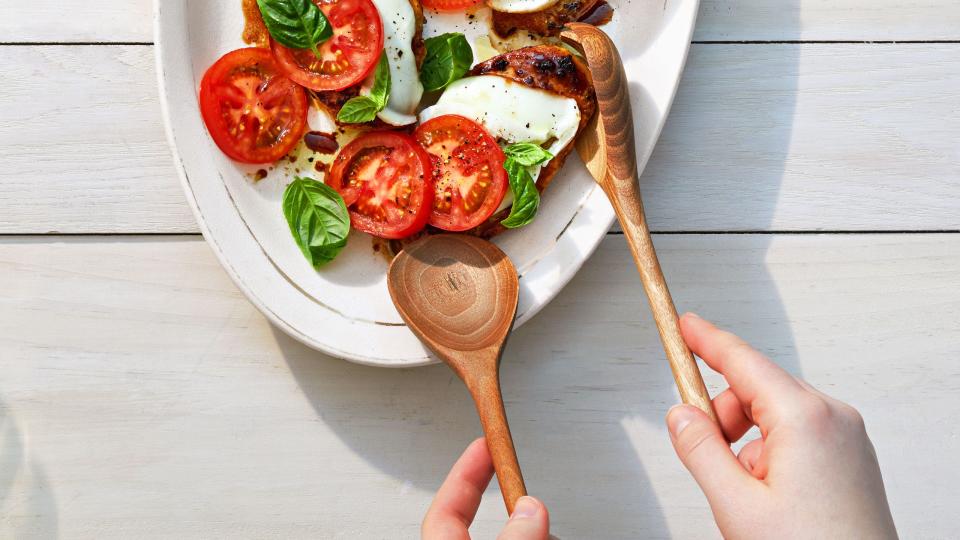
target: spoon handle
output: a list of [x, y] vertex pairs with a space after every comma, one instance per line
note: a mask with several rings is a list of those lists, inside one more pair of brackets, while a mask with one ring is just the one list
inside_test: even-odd
[[716, 422], [716, 416], [696, 362], [681, 336], [677, 313], [660, 266], [647, 226], [640, 192], [633, 121], [627, 78], [617, 48], [607, 35], [591, 26], [572, 22], [569, 27], [582, 47], [590, 65], [598, 104], [598, 118], [595, 119], [599, 145], [593, 152], [601, 152], [605, 159], [603, 178], [596, 178], [613, 205], [631, 249], [670, 365], [683, 402], [694, 405], [702, 410]]
[[638, 185], [638, 178], [634, 178], [605, 183], [605, 189], [618, 217], [636, 263], [663, 346], [683, 402], [698, 407], [716, 422], [717, 420], [711, 401], [695, 359], [681, 336], [677, 312], [660, 266], [646, 221]]
[[474, 376], [468, 376], [465, 381], [475, 403], [479, 415], [502, 495], [509, 515], [513, 513], [516, 501], [527, 493], [511, 435], [502, 398], [498, 374], [494, 372]]

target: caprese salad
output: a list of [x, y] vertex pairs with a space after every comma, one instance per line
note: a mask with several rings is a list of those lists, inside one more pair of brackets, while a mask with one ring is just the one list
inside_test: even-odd
[[[551, 38], [568, 21], [590, 11], [600, 0], [561, 3], [555, 0], [487, 0], [491, 9], [477, 5], [480, 0], [422, 0], [424, 8], [436, 11], [461, 11], [472, 20], [484, 9], [494, 32], [538, 31], [534, 44], [492, 55], [460, 33], [447, 33], [423, 40], [424, 17], [419, 0], [244, 0], [245, 39], [254, 46], [227, 52], [207, 70], [198, 89], [201, 114], [213, 140], [228, 158], [246, 164], [273, 164], [289, 158], [297, 150], [317, 155], [318, 179], [296, 176], [288, 182], [281, 207], [294, 239], [310, 263], [318, 268], [336, 257], [345, 246], [350, 228], [384, 239], [399, 240], [433, 232], [452, 231], [490, 237], [506, 229], [522, 227], [536, 218], [542, 192], [555, 176], [597, 107], [590, 76], [580, 57]], [[309, 118], [320, 112], [336, 127], [330, 134], [311, 130]]]

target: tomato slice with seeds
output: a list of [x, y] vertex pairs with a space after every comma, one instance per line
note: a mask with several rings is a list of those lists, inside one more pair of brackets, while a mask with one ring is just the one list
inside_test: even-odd
[[463, 11], [471, 7], [481, 4], [483, 0], [422, 0], [423, 7], [438, 12], [456, 12]]
[[385, 239], [400, 239], [411, 235], [423, 229], [428, 221], [433, 204], [433, 183], [430, 174], [430, 161], [428, 156], [412, 137], [401, 132], [380, 131], [366, 133], [345, 146], [335, 159], [326, 183], [338, 191], [348, 207], [353, 228]]
[[449, 231], [464, 231], [480, 225], [494, 213], [501, 203], [508, 189], [508, 180], [504, 166], [505, 156], [495, 140], [480, 124], [459, 115], [442, 115], [426, 121], [417, 128], [414, 135], [418, 142], [429, 153], [434, 172], [435, 194], [433, 209], [429, 222], [432, 226]]
[[316, 91], [332, 91], [344, 89], [362, 81], [378, 62], [383, 47], [384, 35], [380, 15], [371, 0], [313, 0], [325, 14], [333, 28], [333, 35], [318, 47], [320, 58], [309, 49], [290, 49], [272, 40], [271, 48], [279, 64], [289, 78], [301, 85]]
[[227, 53], [209, 68], [201, 81], [199, 99], [202, 117], [214, 141], [227, 156], [237, 161], [257, 164], [274, 162], [290, 152], [300, 140], [305, 130], [308, 106], [306, 92], [282, 74], [270, 52], [259, 48], [244, 48]]

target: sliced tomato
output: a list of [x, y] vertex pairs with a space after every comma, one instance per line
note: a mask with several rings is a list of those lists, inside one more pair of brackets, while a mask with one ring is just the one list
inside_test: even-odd
[[429, 222], [432, 226], [449, 231], [464, 231], [478, 226], [490, 217], [500, 205], [509, 187], [504, 165], [505, 157], [495, 139], [479, 124], [467, 118], [456, 115], [442, 115], [429, 120], [418, 127], [414, 135], [418, 142], [429, 153], [434, 172], [435, 194], [433, 209]]
[[299, 84], [316, 91], [329, 91], [340, 90], [356, 84], [363, 80], [376, 65], [383, 49], [384, 36], [380, 15], [371, 0], [313, 0], [322, 10], [333, 27], [333, 35], [319, 47], [320, 58], [310, 49], [290, 49], [272, 40], [271, 47], [274, 55], [287, 76]]
[[430, 174], [430, 159], [411, 136], [400, 132], [380, 131], [366, 133], [345, 146], [334, 160], [327, 183], [340, 193], [348, 207], [352, 226], [364, 232], [386, 239], [401, 239], [423, 230], [429, 218], [433, 203], [433, 184]]
[[305, 130], [308, 106], [306, 92], [283, 75], [269, 51], [258, 48], [244, 48], [227, 53], [209, 68], [201, 81], [199, 99], [202, 117], [215, 143], [229, 158], [246, 163], [268, 163], [276, 161], [292, 150], [300, 140]]
[[422, 0], [422, 6], [433, 11], [444, 12], [454, 12], [463, 11], [471, 7], [481, 4], [484, 0]]

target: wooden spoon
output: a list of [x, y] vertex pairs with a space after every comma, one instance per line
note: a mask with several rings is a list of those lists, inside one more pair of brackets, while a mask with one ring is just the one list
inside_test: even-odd
[[427, 347], [452, 368], [465, 383], [473, 398], [480, 418], [508, 514], [512, 514], [517, 499], [527, 494], [512, 440], [501, 395], [499, 379], [499, 363], [506, 339], [512, 329], [518, 302], [518, 274], [507, 256], [492, 243], [472, 236], [443, 234], [424, 238], [406, 247], [391, 263], [388, 273], [388, 287], [397, 309], [410, 328]]
[[677, 313], [656, 255], [644, 214], [639, 185], [632, 116], [627, 80], [621, 59], [613, 42], [605, 33], [590, 24], [570, 22], [561, 34], [562, 39], [582, 51], [592, 74], [600, 111], [579, 138], [576, 147], [587, 168], [611, 201], [632, 252], [670, 365], [683, 402], [694, 405], [716, 420], [711, 401], [694, 358], [681, 336]]

